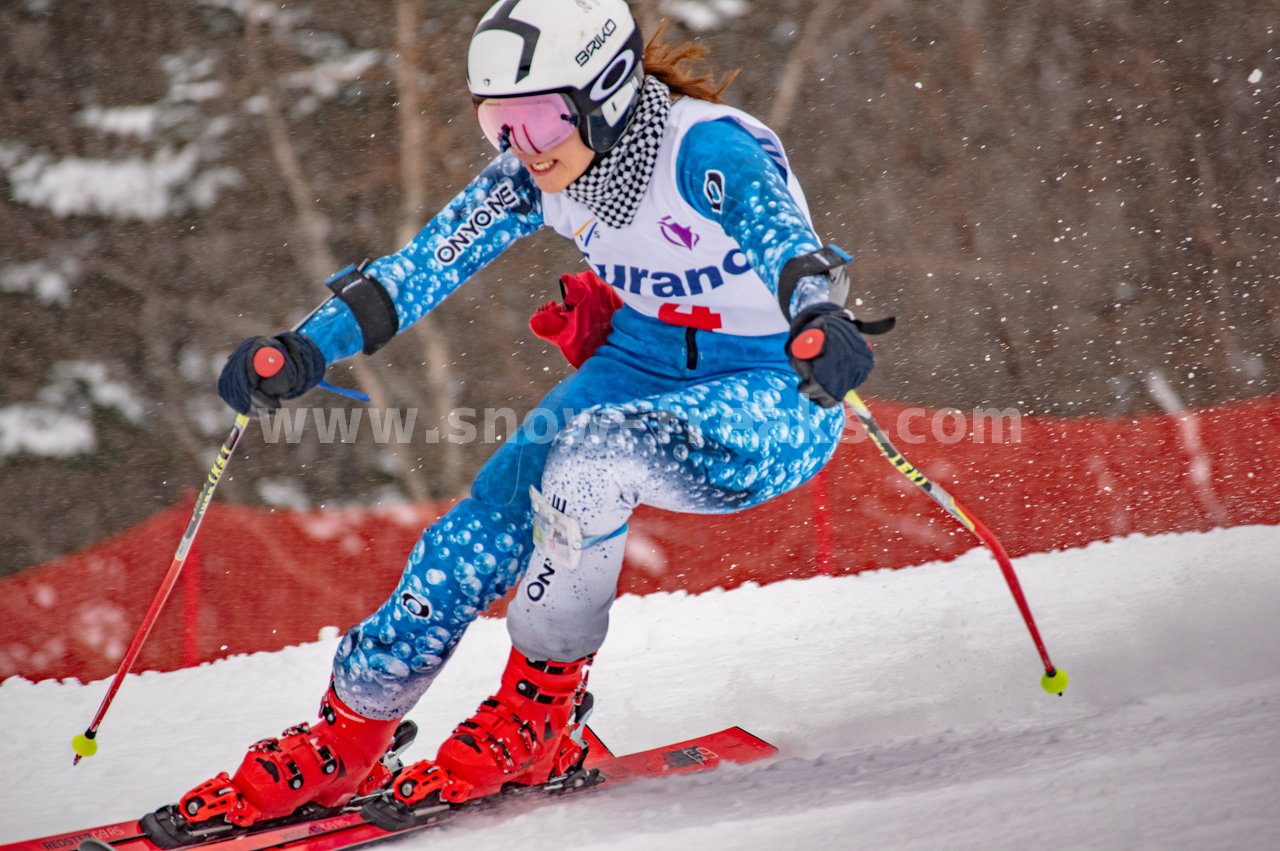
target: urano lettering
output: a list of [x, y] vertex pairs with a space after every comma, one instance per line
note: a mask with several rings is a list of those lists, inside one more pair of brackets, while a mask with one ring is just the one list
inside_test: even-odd
[[733, 276], [741, 275], [751, 271], [751, 267], [741, 249], [735, 248], [726, 253], [719, 266], [709, 266], [683, 270], [679, 272], [657, 271], [621, 264], [593, 264], [597, 274], [613, 287], [636, 294], [651, 294], [656, 297], [667, 299], [701, 294], [718, 288], [726, 283], [726, 275]]
[[497, 221], [505, 215], [505, 210], [518, 205], [519, 199], [510, 181], [504, 181], [495, 186], [482, 205], [471, 211], [466, 220], [455, 229], [435, 251], [435, 257], [441, 264], [448, 266], [457, 261], [465, 249], [473, 244]]

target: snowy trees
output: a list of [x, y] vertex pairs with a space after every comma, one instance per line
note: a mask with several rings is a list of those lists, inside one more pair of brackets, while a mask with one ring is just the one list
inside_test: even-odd
[[[823, 234], [859, 255], [851, 269], [866, 315], [897, 314], [900, 329], [878, 344], [879, 366], [867, 393], [933, 406], [1018, 408], [1022, 413], [1115, 414], [1161, 410], [1149, 387], [1167, 387], [1183, 405], [1200, 405], [1277, 391], [1280, 329], [1276, 139], [1280, 124], [1274, 2], [1060, 3], [780, 0], [635, 3], [649, 31], [664, 13], [675, 19], [670, 35], [706, 37], [718, 69], [743, 68], [730, 100], [778, 122]], [[0, 6], [0, 490], [11, 510], [0, 514], [0, 570], [33, 564], [143, 518], [198, 482], [230, 418], [212, 391], [219, 362], [241, 337], [288, 328], [326, 295], [319, 281], [337, 266], [394, 250], [490, 156], [470, 114], [462, 51], [485, 2], [470, 0], [275, 3], [226, 0], [85, 4], [56, 0], [20, 0]], [[334, 383], [362, 384], [388, 406], [418, 409], [424, 431], [457, 406], [528, 407], [567, 369], [524, 327], [527, 314], [556, 292], [555, 276], [581, 267], [577, 252], [548, 235], [517, 247], [415, 330], [364, 363], [333, 370]], [[289, 448], [250, 446], [224, 488], [227, 498], [324, 504], [455, 495], [492, 445], [325, 446], [310, 439]], [[137, 403], [128, 412], [92, 391], [95, 383], [121, 389]], [[61, 458], [20, 437], [38, 431], [70, 456]], [[318, 393], [305, 403], [336, 408], [347, 402]], [[56, 518], [32, 534], [32, 516]]]

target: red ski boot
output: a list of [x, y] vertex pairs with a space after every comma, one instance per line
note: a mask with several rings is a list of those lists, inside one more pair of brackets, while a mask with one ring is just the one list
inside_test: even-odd
[[498, 693], [482, 703], [474, 717], [462, 722], [442, 745], [435, 760], [422, 761], [407, 767], [396, 777], [393, 798], [402, 806], [392, 808], [406, 815], [411, 812], [420, 815], [433, 804], [456, 804], [497, 793], [508, 784], [537, 785], [565, 776], [580, 767], [587, 751], [580, 734], [591, 706], [591, 695], [585, 691], [586, 671], [592, 656], [567, 663], [530, 661], [513, 648]]
[[321, 705], [321, 721], [314, 726], [304, 723], [286, 730], [279, 739], [265, 739], [254, 744], [233, 777], [225, 772], [187, 792], [167, 820], [163, 817], [168, 807], [154, 813], [164, 834], [174, 833], [173, 839], [205, 839], [238, 828], [288, 816], [308, 804], [307, 811], [342, 806], [355, 796], [369, 794], [390, 782], [393, 774], [383, 757], [406, 747], [417, 727], [410, 722], [374, 720], [361, 716], [341, 701], [331, 685]]

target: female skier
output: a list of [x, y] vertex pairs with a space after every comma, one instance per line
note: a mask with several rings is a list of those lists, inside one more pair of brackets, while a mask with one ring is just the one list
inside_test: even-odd
[[[391, 598], [341, 640], [319, 721], [254, 745], [233, 777], [224, 773], [184, 795], [171, 828], [198, 835], [224, 821], [241, 826], [289, 815], [305, 804], [332, 807], [385, 786], [392, 776], [384, 761], [400, 720], [419, 701], [476, 615], [519, 582], [507, 620], [513, 648], [499, 689], [442, 744], [436, 757], [404, 769], [391, 793], [408, 808], [426, 801], [456, 803], [495, 793], [508, 783], [538, 785], [571, 772], [586, 754], [579, 728], [591, 703], [584, 686], [587, 667], [604, 638], [622, 564], [628, 516], [640, 503], [682, 512], [731, 512], [758, 505], [809, 480], [833, 454], [844, 422], [839, 400], [868, 376], [873, 356], [832, 284], [848, 257], [821, 244], [778, 138], [751, 115], [720, 104], [719, 91], [683, 69], [699, 48], [645, 45], [625, 0], [500, 0], [482, 17], [469, 47], [468, 78], [480, 127], [500, 154], [402, 250], [329, 279], [334, 295], [293, 332], [245, 340], [230, 357], [218, 382], [221, 396], [238, 411], [275, 407], [317, 385], [329, 363], [380, 348], [517, 240], [546, 226], [572, 241], [621, 300], [605, 343], [541, 402], [540, 418], [557, 418], [553, 441], [527, 424], [494, 453], [464, 499], [423, 533]], [[253, 365], [264, 347], [284, 355], [284, 369], [265, 379]], [[789, 343], [807, 332], [811, 346], [798, 357]]]

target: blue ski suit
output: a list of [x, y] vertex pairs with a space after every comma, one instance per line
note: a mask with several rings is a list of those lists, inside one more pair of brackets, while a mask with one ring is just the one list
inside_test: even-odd
[[[543, 195], [518, 160], [504, 153], [475, 177], [407, 246], [367, 267], [392, 297], [401, 330], [411, 325], [516, 240], [549, 226], [578, 243], [589, 263], [623, 298], [607, 342], [574, 374], [558, 385], [480, 470], [467, 496], [422, 534], [393, 593], [379, 609], [344, 635], [334, 660], [334, 686], [343, 701], [369, 718], [390, 719], [405, 715], [429, 687], [471, 621], [514, 585], [520, 584], [507, 618], [513, 645], [528, 658], [568, 661], [596, 652], [604, 638], [625, 547], [627, 517], [640, 503], [681, 512], [724, 513], [756, 506], [807, 481], [832, 457], [845, 421], [840, 408], [823, 409], [802, 396], [786, 355], [787, 323], [776, 297], [779, 272], [788, 259], [820, 248], [802, 196], [775, 136], [748, 114], [685, 97], [674, 104], [657, 166], [636, 219], [626, 228], [611, 229], [562, 195]], [[362, 349], [361, 329], [346, 304], [333, 298], [298, 329], [317, 343], [329, 364]], [[825, 299], [825, 292], [809, 290], [792, 303]]]

